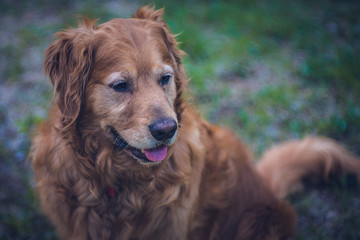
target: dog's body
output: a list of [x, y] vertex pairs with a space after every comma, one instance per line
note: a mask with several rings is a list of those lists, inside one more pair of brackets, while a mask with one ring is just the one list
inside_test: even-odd
[[[51, 44], [46, 53], [44, 67], [53, 84], [58, 96], [47, 120], [43, 123], [34, 139], [32, 151], [33, 166], [42, 207], [54, 224], [63, 239], [287, 239], [295, 235], [296, 217], [291, 207], [277, 196], [284, 196], [291, 188], [300, 184], [300, 180], [307, 175], [325, 177], [332, 173], [351, 172], [360, 176], [360, 163], [335, 143], [329, 140], [313, 138], [275, 148], [267, 154], [256, 170], [251, 155], [243, 143], [229, 131], [206, 123], [184, 99], [183, 91], [186, 87], [186, 77], [181, 64], [181, 51], [177, 49], [175, 40], [161, 16], [163, 12], [145, 7], [139, 9], [134, 19], [117, 19], [96, 27], [92, 22], [87, 21], [77, 29], [70, 29], [58, 34], [58, 39]], [[299, 151], [308, 155], [291, 154]], [[285, 161], [291, 158], [290, 165]]]

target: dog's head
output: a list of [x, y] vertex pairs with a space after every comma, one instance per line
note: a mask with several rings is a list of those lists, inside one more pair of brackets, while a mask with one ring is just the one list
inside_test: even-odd
[[167, 25], [162, 19], [162, 10], [155, 10], [149, 7], [144, 7], [138, 10], [134, 18], [126, 19], [115, 19], [95, 27], [95, 21], [84, 20], [77, 29], [69, 29], [56, 34], [57, 40], [51, 43], [45, 54], [44, 68], [53, 83], [57, 96], [57, 103], [61, 113], [61, 121], [64, 132], [71, 128], [81, 129], [82, 125], [87, 124], [103, 131], [110, 145], [115, 143], [128, 154], [145, 164], [159, 163], [166, 158], [168, 147], [174, 143], [177, 135], [182, 109], [182, 96], [181, 92], [185, 79], [185, 75], [181, 65], [180, 57], [182, 52], [177, 48], [177, 44]]

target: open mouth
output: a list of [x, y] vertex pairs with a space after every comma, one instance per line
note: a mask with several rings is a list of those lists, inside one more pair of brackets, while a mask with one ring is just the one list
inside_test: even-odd
[[149, 149], [140, 149], [133, 147], [126, 142], [117, 131], [112, 128], [111, 127], [111, 132], [113, 135], [115, 139], [115, 141], [122, 150], [126, 150], [132, 154], [134, 158], [138, 159], [146, 163], [159, 162], [165, 159], [167, 155], [167, 153], [168, 147], [165, 145], [161, 145], [155, 148]]

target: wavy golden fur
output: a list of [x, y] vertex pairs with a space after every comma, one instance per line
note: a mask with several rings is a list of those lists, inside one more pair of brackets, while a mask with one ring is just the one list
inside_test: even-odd
[[253, 158], [243, 143], [230, 131], [210, 124], [201, 118], [183, 97], [188, 82], [181, 63], [182, 53], [162, 17], [163, 11], [146, 6], [138, 10], [134, 18], [112, 20], [96, 27], [95, 21], [85, 20], [77, 28], [65, 30], [56, 34], [56, 38], [45, 52], [44, 68], [54, 87], [56, 99], [47, 119], [41, 126], [33, 142], [31, 155], [36, 179], [36, 186], [43, 210], [52, 221], [62, 239], [284, 239], [288, 239], [295, 235], [296, 217], [290, 205], [281, 198], [301, 183], [302, 178], [311, 176], [326, 179], [330, 173], [354, 173], [360, 178], [360, 162], [335, 143], [328, 139], [312, 138], [284, 144], [269, 151], [257, 167], [253, 166]]

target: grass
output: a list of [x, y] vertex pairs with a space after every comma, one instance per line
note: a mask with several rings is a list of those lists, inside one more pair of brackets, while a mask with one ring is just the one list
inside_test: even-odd
[[0, 210], [0, 238], [3, 239], [30, 239], [28, 240], [37, 239], [56, 239], [56, 235], [48, 220], [40, 213], [37, 199], [35, 199], [33, 190], [29, 180], [31, 176], [29, 172], [24, 172], [24, 168], [16, 163], [10, 161], [11, 157], [7, 159], [9, 160], [5, 163], [12, 171], [0, 177], [0, 182], [3, 184], [8, 182], [8, 178], [12, 180], [10, 188], [3, 187], [0, 193], [2, 197], [1, 202], [3, 207]]
[[[311, 134], [324, 135], [341, 141], [348, 149], [359, 154], [360, 109], [360, 5], [356, 0], [338, 1], [323, 0], [315, 1], [248, 0], [238, 1], [156, 1], [155, 5], [166, 9], [164, 17], [173, 33], [180, 33], [177, 39], [187, 55], [184, 59], [184, 65], [190, 79], [190, 89], [202, 115], [210, 121], [234, 129], [250, 146], [258, 157], [274, 143]], [[33, 0], [20, 3], [15, 7], [13, 3], [7, 0], [0, 2], [4, 20], [13, 19], [0, 26], [3, 37], [0, 46], [0, 75], [2, 79], [2, 93], [16, 91], [18, 101], [5, 105], [0, 103], [0, 158], [4, 164], [0, 165], [1, 185], [6, 187], [0, 191], [0, 239], [56, 239], [55, 235], [47, 220], [40, 215], [31, 184], [31, 174], [24, 158], [28, 151], [32, 129], [44, 118], [51, 90], [46, 84], [40, 90], [32, 86], [41, 84], [32, 74], [43, 76], [40, 63], [34, 66], [35, 61], [29, 53], [35, 51], [40, 57], [56, 31], [71, 26], [76, 26], [76, 19], [81, 15], [91, 18], [98, 18], [100, 23], [115, 17], [130, 17], [138, 6], [150, 3], [146, 1], [132, 3], [124, 1], [119, 7], [115, 2], [93, 0], [50, 2], [43, 0]], [[299, 239], [358, 239], [360, 235], [356, 229], [360, 226], [358, 189], [335, 184], [329, 187], [309, 188], [289, 199], [299, 212]], [[27, 111], [20, 110], [26, 106]]]
[[[360, 60], [358, 4], [354, 1], [341, 2], [321, 1], [276, 1], [200, 1], [190, 7], [185, 3], [171, 4], [167, 1], [155, 1], [156, 6], [166, 6], [167, 12], [166, 19], [174, 33], [182, 32], [178, 38], [182, 48], [189, 54], [185, 59], [185, 66], [191, 78], [191, 88], [199, 100], [200, 110], [203, 105], [209, 106], [203, 115], [210, 117], [222, 107], [217, 97], [210, 97], [226, 91], [220, 89], [228, 87], [226, 77], [230, 72], [233, 79], [251, 79], [251, 63], [258, 62], [272, 67], [271, 72], [276, 80], [284, 80], [285, 84], [273, 85], [275, 81], [268, 81], [263, 84], [264, 88], [250, 96], [252, 102], [240, 98], [234, 104], [240, 109], [240, 116], [246, 116], [253, 111], [258, 121], [252, 122], [261, 128], [273, 128], [279, 120], [269, 114], [269, 108], [276, 105], [287, 110], [294, 105], [294, 100], [301, 99], [297, 104], [302, 105], [302, 109], [293, 109], [292, 114], [301, 115], [310, 108], [311, 116], [304, 122], [289, 118], [280, 123], [281, 131], [289, 131], [298, 137], [308, 134], [322, 134], [341, 140], [349, 144], [352, 150], [360, 152], [355, 144], [359, 140], [356, 132], [360, 132], [360, 122], [353, 119], [359, 119], [360, 85]], [[230, 122], [229, 125], [238, 129], [242, 136], [252, 142], [256, 142], [258, 134], [253, 134], [256, 127], [238, 125], [236, 120], [230, 120], [237, 117], [236, 111], [223, 119], [218, 123]], [[302, 98], [303, 87], [307, 89], [309, 98]], [[312, 116], [318, 113], [321, 117]], [[290, 136], [284, 135], [283, 140]], [[335, 105], [330, 107], [328, 102]]]
[[[289, 199], [296, 209], [299, 214], [298, 232], [297, 239], [301, 240], [344, 239], [354, 240], [359, 238], [359, 234], [357, 230], [360, 223], [360, 218], [356, 217], [360, 214], [360, 201], [353, 201], [360, 196], [358, 186], [354, 185], [354, 178], [348, 178], [348, 180], [338, 181], [332, 181], [326, 186], [308, 186], [303, 192], [290, 196]], [[349, 212], [349, 206], [351, 209]]]
[[21, 73], [23, 72], [23, 68], [21, 62], [20, 63], [20, 58], [22, 54], [21, 50], [17, 48], [13, 45], [9, 44], [10, 45], [1, 46], [0, 48], [0, 52], [3, 58], [6, 58], [2, 61], [7, 61], [8, 65], [4, 68], [5, 67], [0, 67], [3, 71], [2, 75], [3, 74], [8, 80], [13, 81], [18, 78]]

